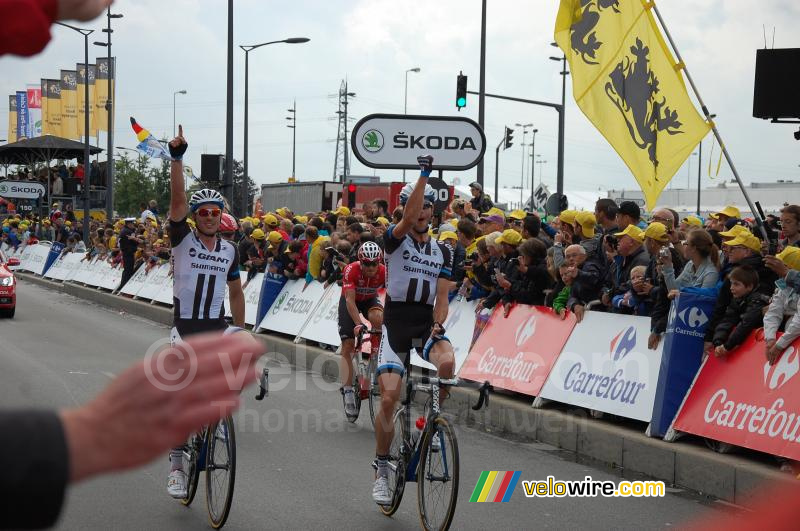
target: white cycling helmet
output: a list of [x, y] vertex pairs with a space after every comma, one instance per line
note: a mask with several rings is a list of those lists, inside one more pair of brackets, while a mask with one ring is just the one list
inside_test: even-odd
[[211, 203], [216, 204], [220, 209], [224, 208], [224, 200], [222, 195], [216, 190], [205, 188], [193, 193], [189, 201], [189, 205], [192, 212], [195, 212], [201, 204]]
[[[401, 190], [399, 197], [401, 205], [405, 205], [408, 199], [412, 193], [414, 189], [415, 183], [407, 183]], [[430, 184], [425, 184], [424, 200], [433, 204], [436, 200], [436, 193]]]
[[360, 247], [358, 251], [358, 257], [359, 261], [365, 261], [374, 262], [379, 260], [382, 256], [382, 250], [376, 242], [368, 241], [363, 243]]

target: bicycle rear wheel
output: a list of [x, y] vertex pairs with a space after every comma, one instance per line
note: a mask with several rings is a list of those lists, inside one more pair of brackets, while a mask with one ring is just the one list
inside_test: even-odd
[[234, 489], [236, 462], [235, 432], [232, 417], [228, 416], [215, 425], [209, 427], [207, 438], [208, 444], [206, 466], [206, 492], [207, 506], [210, 525], [215, 529], [219, 529], [225, 524], [230, 511]]
[[399, 507], [403, 496], [406, 480], [407, 452], [407, 447], [406, 443], [407, 439], [405, 413], [405, 409], [401, 408], [396, 413], [394, 419], [394, 434], [389, 452], [389, 463], [388, 482], [392, 491], [392, 500], [391, 504], [384, 506], [379, 506], [380, 511], [387, 516], [393, 515]]
[[[419, 470], [417, 477], [419, 514], [423, 528], [427, 530], [445, 530], [449, 528], [456, 508], [459, 479], [459, 454], [455, 433], [449, 422], [444, 417], [436, 417], [429, 428], [425, 430], [424, 438], [421, 444]], [[439, 439], [439, 449], [432, 448], [433, 439], [437, 434]]]
[[184, 468], [187, 478], [187, 493], [186, 497], [180, 500], [183, 505], [188, 506], [191, 504], [196, 494], [199, 478], [200, 469], [198, 461], [200, 457], [202, 446], [205, 439], [205, 433], [202, 429], [200, 432], [194, 433], [190, 436], [183, 450], [183, 462]]
[[377, 367], [377, 361], [378, 357], [377, 353], [373, 353], [370, 357], [367, 367], [367, 373], [370, 383], [370, 387], [368, 399], [369, 403], [369, 410], [371, 423], [374, 429], [375, 423], [375, 415], [377, 410], [380, 406], [380, 388], [375, 378], [375, 374]]

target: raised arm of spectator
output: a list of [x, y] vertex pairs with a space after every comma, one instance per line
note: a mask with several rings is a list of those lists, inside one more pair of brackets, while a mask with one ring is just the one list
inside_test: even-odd
[[188, 144], [183, 136], [183, 132], [182, 125], [179, 125], [178, 136], [169, 142], [169, 147], [170, 153], [173, 158], [170, 164], [170, 206], [169, 219], [173, 221], [178, 221], [182, 220], [187, 216], [188, 210], [188, 204], [185, 189], [185, 185], [182, 158], [188, 146]]

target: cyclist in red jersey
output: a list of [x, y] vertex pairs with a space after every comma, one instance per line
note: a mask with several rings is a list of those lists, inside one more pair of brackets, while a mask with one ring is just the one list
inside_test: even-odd
[[[361, 318], [362, 314], [368, 319], [373, 330], [381, 330], [383, 322], [383, 307], [377, 295], [378, 290], [385, 286], [386, 274], [385, 265], [381, 263], [382, 251], [375, 242], [366, 242], [359, 247], [358, 256], [359, 260], [351, 263], [344, 268], [342, 279], [342, 295], [340, 299], [338, 311], [338, 323], [341, 345], [340, 373], [344, 397], [345, 415], [352, 420], [357, 414], [353, 386], [353, 358], [355, 347], [355, 338], [363, 324]], [[372, 345], [378, 345], [381, 337], [374, 334], [370, 339]]]

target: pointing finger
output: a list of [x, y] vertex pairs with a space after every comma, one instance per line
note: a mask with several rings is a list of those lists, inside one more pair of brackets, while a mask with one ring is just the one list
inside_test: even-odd
[[182, 126], [183, 125], [179, 124], [178, 129], [178, 136], [182, 138], [183, 138], [183, 131]]

